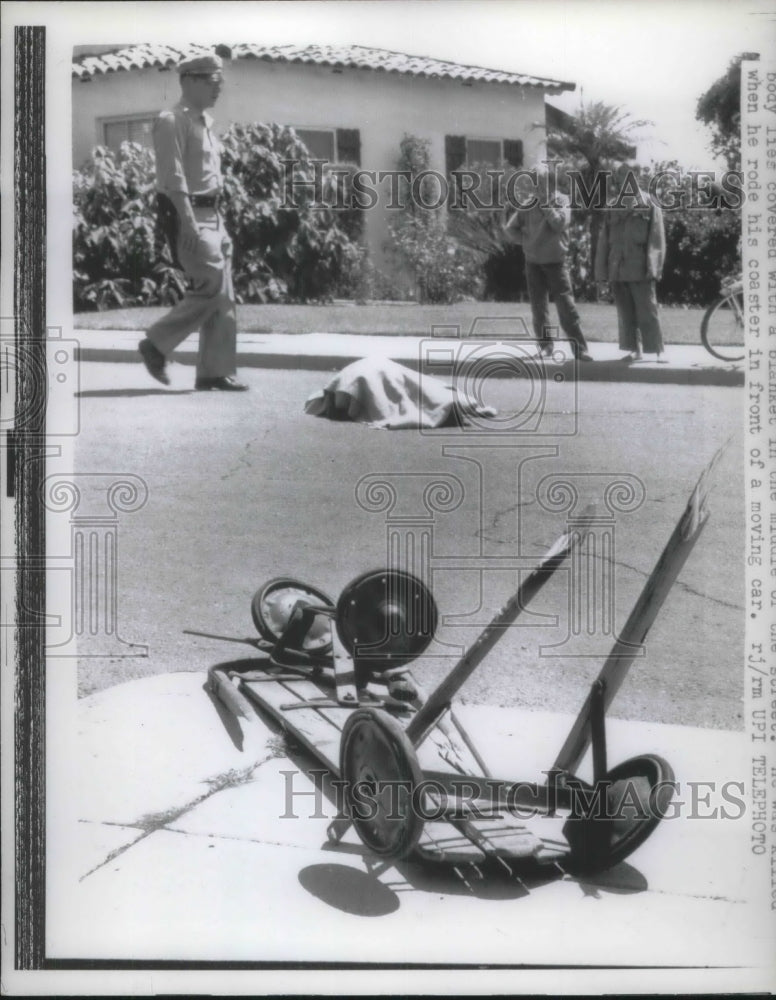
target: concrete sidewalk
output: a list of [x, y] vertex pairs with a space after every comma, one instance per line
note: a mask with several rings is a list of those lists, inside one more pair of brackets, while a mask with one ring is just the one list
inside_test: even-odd
[[[666, 364], [649, 361], [628, 365], [619, 360], [622, 353], [615, 343], [590, 343], [590, 351], [595, 363], [572, 363], [567, 344], [560, 343], [552, 359], [535, 360], [535, 342], [526, 340], [490, 338], [449, 339], [424, 337], [335, 334], [322, 333], [293, 334], [242, 333], [238, 335], [238, 367], [335, 371], [362, 357], [387, 358], [440, 377], [466, 374], [482, 365], [486, 355], [498, 351], [508, 360], [497, 368], [488, 367], [488, 377], [576, 377], [585, 381], [601, 381], [736, 386], [744, 385], [744, 363], [727, 363], [716, 360], [700, 345], [668, 345], [665, 352]], [[72, 336], [81, 343], [77, 356], [84, 361], [111, 361], [139, 363], [137, 345], [143, 336], [142, 332], [76, 329]], [[190, 365], [195, 363], [197, 352], [197, 336], [191, 335], [174, 354], [174, 361]]]
[[[681, 969], [710, 970], [713, 984], [758, 982], [770, 953], [768, 921], [750, 901], [748, 818], [698, 819], [723, 805], [722, 782], [745, 782], [749, 762], [744, 734], [615, 720], [608, 721], [608, 753], [612, 765], [638, 753], [658, 753], [672, 762], [679, 784], [677, 816], [663, 821], [650, 839], [625, 862], [598, 876], [580, 880], [549, 870], [545, 878], [457, 873], [448, 867], [402, 863], [377, 865], [351, 833], [336, 847], [327, 844], [326, 826], [336, 809], [325, 795], [316, 796], [308, 759], [260, 721], [257, 736], [240, 750], [230, 734], [226, 715], [206, 692], [204, 674], [174, 672], [113, 687], [79, 702], [79, 742], [67, 800], [73, 812], [48, 839], [55, 845], [47, 902], [47, 956], [140, 961], [366, 963], [496, 966], [575, 966], [673, 968], [674, 984]], [[532, 780], [551, 764], [571, 719], [550, 713], [465, 705], [458, 711], [496, 775]], [[693, 807], [690, 782], [717, 782], [713, 791]], [[294, 818], [284, 818], [291, 788]]]

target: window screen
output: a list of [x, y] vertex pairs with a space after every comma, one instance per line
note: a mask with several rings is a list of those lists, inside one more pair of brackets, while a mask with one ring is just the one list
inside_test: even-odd
[[117, 153], [122, 142], [128, 141], [138, 143], [148, 149], [153, 149], [152, 133], [154, 117], [148, 117], [116, 120], [103, 123], [103, 136], [104, 144]]

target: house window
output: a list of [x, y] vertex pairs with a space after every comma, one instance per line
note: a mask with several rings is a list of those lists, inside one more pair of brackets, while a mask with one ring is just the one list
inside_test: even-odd
[[445, 167], [448, 176], [463, 167], [472, 164], [483, 164], [494, 166], [504, 162], [517, 169], [523, 166], [523, 142], [518, 139], [493, 139], [451, 135], [446, 135], [445, 140]]
[[[484, 167], [488, 170], [506, 164], [508, 168], [519, 169], [523, 164], [523, 142], [518, 139], [498, 139], [471, 137], [459, 135], [445, 135], [445, 168], [449, 184], [448, 207], [453, 210], [464, 207], [458, 195], [464, 190], [463, 180], [465, 175], [461, 172], [472, 166]], [[493, 186], [500, 183], [499, 179], [487, 177], [481, 180], [477, 196], [482, 203], [491, 204], [498, 190]], [[468, 180], [466, 190], [471, 190]]]
[[324, 160], [330, 163], [349, 164], [360, 166], [360, 134], [358, 129], [328, 129], [295, 127], [296, 134], [305, 145], [313, 159]]
[[501, 139], [466, 138], [466, 164], [485, 164], [489, 166], [496, 166], [504, 159], [503, 152], [503, 143]]
[[114, 151], [118, 152], [122, 143], [127, 141], [137, 143], [148, 149], [153, 149], [152, 133], [155, 114], [118, 119], [105, 120], [101, 121], [102, 144]]
[[312, 158], [333, 163], [337, 162], [336, 135], [334, 129], [319, 129], [295, 128], [298, 138], [303, 142]]

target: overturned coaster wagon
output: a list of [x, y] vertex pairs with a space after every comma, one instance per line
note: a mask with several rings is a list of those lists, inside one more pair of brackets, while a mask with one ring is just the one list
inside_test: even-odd
[[[452, 706], [456, 694], [559, 566], [585, 538], [593, 512], [560, 538], [434, 691], [424, 694], [411, 672], [411, 663], [426, 650], [436, 631], [438, 612], [432, 593], [421, 579], [397, 569], [372, 570], [349, 583], [335, 603], [322, 591], [293, 579], [272, 579], [255, 594], [250, 610], [261, 639], [248, 640], [260, 654], [249, 662], [214, 666], [208, 675], [211, 691], [245, 727], [257, 722], [257, 711], [273, 718], [325, 769], [339, 793], [339, 815], [329, 824], [328, 839], [336, 845], [351, 826], [371, 854], [385, 861], [407, 858], [455, 865], [493, 862], [511, 871], [510, 862], [551, 865], [573, 874], [596, 872], [616, 865], [644, 842], [665, 814], [675, 789], [673, 770], [663, 758], [649, 752], [608, 768], [605, 715], [668, 593], [706, 522], [708, 482], [719, 453], [705, 470], [567, 736], [541, 783], [493, 774]], [[584, 782], [576, 773], [588, 749], [592, 750], [593, 782]]]

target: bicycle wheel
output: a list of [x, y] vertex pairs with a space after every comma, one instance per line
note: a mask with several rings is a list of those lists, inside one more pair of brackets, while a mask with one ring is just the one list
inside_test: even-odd
[[743, 292], [734, 291], [714, 302], [707, 310], [703, 318], [701, 328], [701, 337], [703, 344], [710, 354], [721, 360], [731, 362], [743, 360], [745, 356], [744, 343], [744, 311]]

